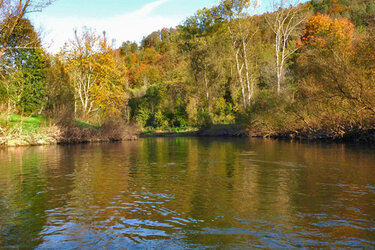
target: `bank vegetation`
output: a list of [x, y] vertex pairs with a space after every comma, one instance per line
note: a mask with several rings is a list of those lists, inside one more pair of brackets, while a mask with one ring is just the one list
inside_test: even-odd
[[[38, 0], [0, 0], [0, 144], [6, 144], [19, 138], [26, 143], [61, 143], [132, 139], [141, 131], [184, 131], [202, 130], [201, 134], [220, 135], [222, 130], [227, 135], [241, 135], [332, 140], [375, 141], [375, 3], [371, 0], [317, 0], [301, 3], [290, 0], [275, 0], [268, 7], [268, 13], [260, 14], [259, 1], [241, 0], [223, 0], [216, 6], [199, 10], [176, 28], [164, 28], [145, 37], [140, 44], [128, 40], [115, 49], [108, 40], [105, 32], [99, 33], [87, 27], [72, 31], [74, 35], [57, 54], [51, 55], [43, 48], [40, 36], [27, 17], [28, 12], [39, 11], [53, 2]], [[43, 120], [32, 130], [24, 122], [33, 118]], [[19, 117], [18, 122], [12, 121], [12, 117]]]

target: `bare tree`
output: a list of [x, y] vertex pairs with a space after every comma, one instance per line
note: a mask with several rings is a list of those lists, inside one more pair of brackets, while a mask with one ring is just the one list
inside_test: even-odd
[[87, 116], [92, 112], [94, 102], [91, 91], [93, 86], [97, 83], [98, 77], [95, 69], [98, 65], [95, 58], [95, 54], [99, 51], [98, 44], [105, 41], [101, 37], [97, 36], [94, 31], [86, 27], [85, 27], [81, 35], [76, 28], [74, 31], [74, 40], [70, 40], [65, 46], [61, 53], [63, 60], [67, 66], [72, 82], [74, 88], [75, 100], [74, 110], [76, 116], [78, 103], [79, 103], [82, 108], [84, 115]]
[[0, 59], [6, 50], [11, 48], [8, 47], [10, 38], [14, 31], [16, 30], [17, 26], [22, 24], [21, 20], [24, 18], [27, 13], [35, 12], [39, 12], [45, 7], [51, 4], [53, 0], [0, 0]]
[[219, 6], [219, 10], [222, 17], [227, 21], [227, 25], [230, 38], [233, 55], [238, 79], [241, 89], [242, 100], [244, 109], [250, 108], [255, 91], [255, 82], [253, 68], [250, 61], [250, 49], [252, 45], [251, 42], [252, 38], [254, 37], [258, 30], [252, 23], [250, 17], [251, 11], [254, 12], [258, 5], [258, 1], [248, 0], [223, 0]]
[[277, 88], [277, 92], [279, 96], [281, 90], [281, 86], [283, 79], [285, 71], [286, 60], [299, 49], [295, 46], [291, 46], [290, 42], [295, 32], [301, 25], [306, 19], [306, 16], [301, 15], [300, 11], [296, 8], [299, 3], [299, 0], [273, 0], [272, 5], [272, 9], [274, 12], [266, 19], [270, 27], [275, 34], [275, 50], [276, 68]]

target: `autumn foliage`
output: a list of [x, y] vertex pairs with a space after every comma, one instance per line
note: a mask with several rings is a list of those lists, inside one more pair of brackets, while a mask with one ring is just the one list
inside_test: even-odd
[[[99, 35], [90, 28], [75, 32], [75, 39], [68, 42], [57, 56], [47, 55], [43, 50], [19, 49], [36, 43], [40, 48], [40, 42], [37, 34], [26, 20], [18, 20], [19, 24], [8, 37], [0, 35], [0, 110], [9, 109], [16, 113], [26, 112], [48, 114], [72, 113], [69, 117], [101, 125], [114, 120], [120, 123], [135, 123], [146, 129], [184, 129], [192, 127], [208, 127], [213, 124], [239, 124], [255, 135], [267, 136], [282, 135], [315, 138], [343, 138], [354, 131], [371, 131], [375, 126], [375, 2], [368, 0], [314, 0], [291, 7], [288, 1], [274, 1], [276, 8], [263, 15], [254, 15], [257, 1], [224, 0], [211, 8], [202, 9], [175, 28], [163, 28], [144, 37], [141, 43], [126, 41], [118, 49], [109, 43], [105, 34]], [[25, 96], [30, 96], [33, 105], [26, 105]], [[11, 20], [3, 19], [0, 28]]]
[[109, 46], [105, 37], [98, 36], [93, 31], [86, 29], [81, 35], [75, 30], [75, 40], [68, 43], [66, 45], [57, 57], [62, 63], [65, 70], [69, 76], [70, 82], [74, 91], [74, 102], [76, 117], [88, 120], [94, 111], [99, 111], [106, 116], [113, 117], [117, 117], [121, 116], [122, 109], [126, 104], [125, 80], [116, 63], [113, 49]]
[[338, 46], [345, 47], [350, 47], [352, 44], [354, 30], [354, 26], [348, 19], [344, 18], [338, 18], [334, 19], [327, 15], [318, 14], [312, 17], [306, 22], [306, 26], [301, 41], [303, 45], [311, 44], [322, 47], [328, 46], [328, 44], [334, 44]]

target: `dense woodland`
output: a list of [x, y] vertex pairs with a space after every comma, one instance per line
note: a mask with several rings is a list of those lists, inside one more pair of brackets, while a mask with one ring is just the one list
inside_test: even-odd
[[41, 37], [27, 18], [27, 12], [36, 11], [46, 6], [49, 2], [0, 0], [1, 13], [0, 34], [0, 107], [2, 114], [18, 113], [24, 116], [38, 114], [48, 117], [60, 126], [68, 126], [77, 120], [101, 126], [115, 121], [125, 124], [136, 124], [145, 129], [183, 129], [208, 127], [213, 124], [239, 124], [252, 135], [271, 136], [301, 136], [338, 139], [348, 136], [364, 135], [375, 128], [375, 2], [371, 0], [314, 0], [307, 3], [297, 4], [282, 0], [274, 2], [273, 9], [259, 16], [257, 2], [242, 0], [222, 0], [219, 5], [209, 9], [202, 9], [175, 28], [166, 28], [154, 32], [143, 39], [140, 44], [130, 41], [124, 42], [120, 48], [114, 48], [104, 32], [99, 33], [87, 27], [73, 31], [75, 38], [67, 42], [57, 55], [48, 54], [41, 44]]

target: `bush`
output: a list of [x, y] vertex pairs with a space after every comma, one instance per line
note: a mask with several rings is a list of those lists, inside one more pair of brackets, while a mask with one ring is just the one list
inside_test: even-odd
[[213, 123], [212, 120], [212, 114], [210, 113], [199, 111], [198, 114], [198, 122], [197, 126], [201, 129], [209, 128]]

